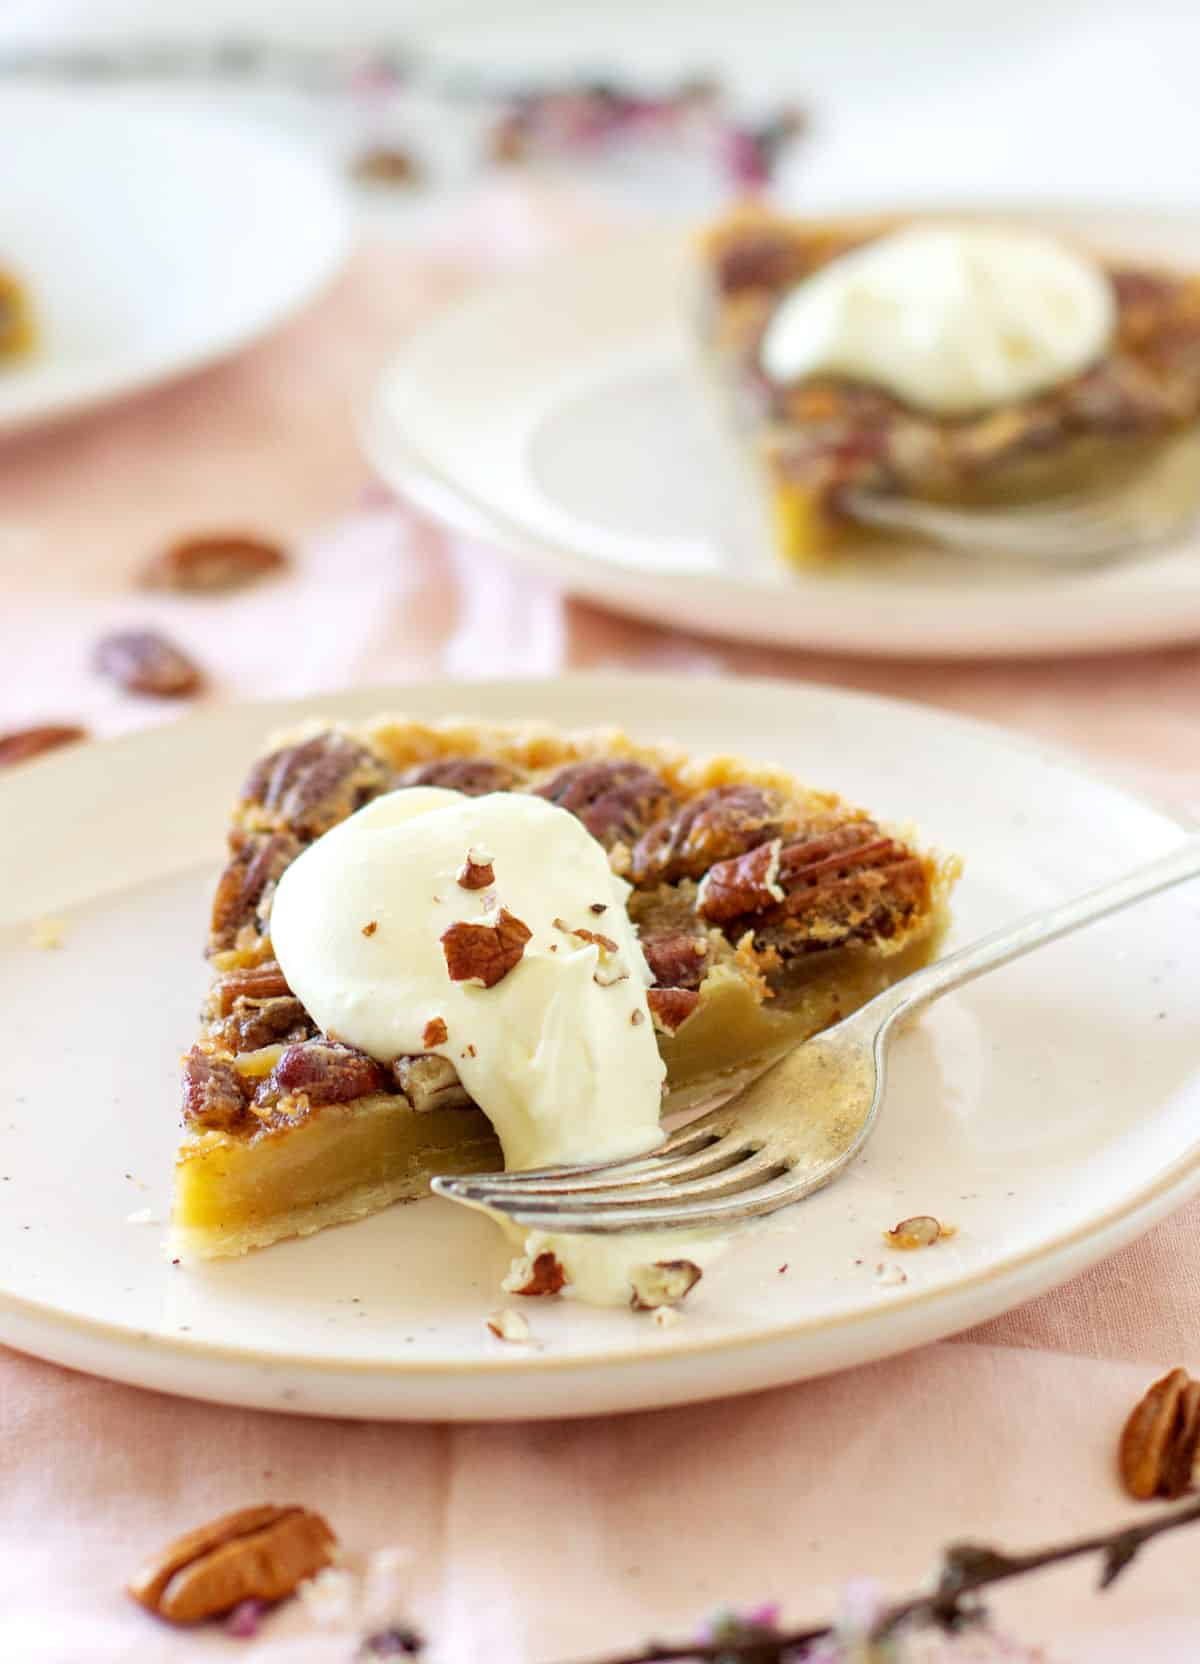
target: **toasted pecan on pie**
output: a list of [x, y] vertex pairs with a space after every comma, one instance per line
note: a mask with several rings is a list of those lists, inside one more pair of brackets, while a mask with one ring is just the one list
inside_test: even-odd
[[[783, 772], [726, 758], [696, 761], [670, 748], [639, 746], [618, 732], [565, 733], [544, 727], [452, 722], [425, 724], [387, 717], [359, 726], [317, 724], [277, 741], [252, 767], [231, 823], [227, 864], [216, 885], [208, 943], [211, 980], [198, 1039], [183, 1062], [184, 1139], [177, 1164], [172, 1252], [184, 1258], [227, 1255], [368, 1214], [393, 1201], [425, 1194], [432, 1175], [497, 1167], [502, 1158], [490, 1124], [465, 1092], [450, 1061], [430, 1054], [376, 1060], [318, 1030], [276, 963], [270, 943], [271, 904], [282, 870], [312, 841], [380, 793], [430, 783], [474, 794], [491, 791], [535, 792], [578, 815], [631, 886], [628, 902], [653, 982], [648, 1002], [667, 1071], [667, 1108], [681, 1107], [726, 1088], [932, 957], [944, 930], [956, 862], [933, 857], [834, 796], [807, 789]], [[603, 937], [604, 921], [594, 908], [585, 920], [564, 921], [572, 931]], [[519, 963], [516, 941], [504, 944], [506, 969]]]

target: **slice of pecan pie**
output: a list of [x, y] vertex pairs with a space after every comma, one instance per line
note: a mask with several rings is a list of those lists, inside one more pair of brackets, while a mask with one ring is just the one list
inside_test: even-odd
[[1149, 455], [1154, 443], [1194, 423], [1200, 415], [1200, 275], [1109, 256], [1087, 256], [1111, 289], [1112, 333], [1098, 358], [1045, 389], [983, 408], [950, 415], [914, 406], [871, 378], [821, 373], [776, 380], [765, 369], [763, 343], [777, 310], [799, 287], [847, 256], [920, 221], [877, 218], [829, 221], [793, 219], [757, 207], [735, 211], [707, 231], [699, 248], [703, 342], [720, 391], [765, 480], [777, 544], [785, 560], [804, 565], [879, 539], [856, 526], [846, 507], [851, 491], [974, 505], [1027, 500], [1089, 486], [1108, 473]]
[[216, 886], [208, 948], [212, 977], [199, 1039], [183, 1061], [183, 1109], [186, 1133], [177, 1163], [172, 1252], [183, 1257], [227, 1255], [365, 1215], [395, 1200], [423, 1195], [432, 1175], [498, 1167], [502, 1159], [493, 1132], [446, 1059], [428, 1053], [378, 1061], [319, 1031], [272, 956], [271, 899], [284, 868], [311, 842], [384, 791], [431, 784], [470, 794], [535, 792], [577, 815], [632, 887], [628, 903], [655, 983], [648, 997], [667, 1071], [667, 1109], [683, 1107], [730, 1085], [932, 957], [944, 930], [956, 862], [928, 855], [834, 796], [809, 790], [784, 773], [725, 758], [697, 762], [671, 749], [640, 746], [616, 732], [566, 734], [545, 728], [382, 719], [366, 724], [317, 726], [283, 738], [253, 767], [234, 812], [227, 865]]

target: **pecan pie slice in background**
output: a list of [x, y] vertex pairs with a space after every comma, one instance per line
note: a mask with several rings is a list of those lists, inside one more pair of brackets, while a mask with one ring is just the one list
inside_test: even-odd
[[879, 534], [867, 534], [846, 515], [841, 501], [849, 489], [963, 504], [1019, 503], [1101, 482], [1115, 465], [1135, 463], [1163, 439], [1200, 418], [1200, 276], [1101, 253], [1094, 258], [1113, 288], [1115, 331], [1106, 354], [1087, 368], [1040, 393], [967, 415], [948, 416], [917, 410], [875, 384], [827, 374], [808, 376], [788, 384], [772, 383], [761, 366], [761, 340], [776, 306], [794, 288], [835, 260], [885, 235], [921, 221], [879, 217], [827, 221], [792, 219], [758, 206], [737, 209], [703, 234], [698, 252], [701, 345], [734, 426], [761, 469], [779, 551], [792, 564], [809, 565], [851, 548], [879, 547]]
[[215, 890], [208, 945], [212, 976], [199, 1036], [183, 1063], [184, 1138], [177, 1162], [171, 1252], [182, 1258], [228, 1255], [369, 1214], [394, 1201], [423, 1195], [435, 1174], [497, 1168], [502, 1157], [492, 1129], [445, 1058], [429, 1054], [378, 1061], [319, 1031], [273, 959], [270, 911], [279, 876], [302, 849], [378, 794], [434, 783], [473, 795], [496, 791], [537, 792], [577, 815], [631, 887], [628, 903], [654, 982], [648, 1001], [667, 1071], [667, 1111], [712, 1097], [932, 958], [944, 932], [957, 861], [920, 852], [907, 838], [829, 794], [808, 789], [784, 773], [726, 757], [697, 761], [667, 747], [642, 747], [618, 732], [563, 733], [543, 726], [494, 726], [462, 721], [428, 725], [387, 717], [356, 726], [317, 723], [277, 739], [253, 766], [232, 817], [227, 863]]

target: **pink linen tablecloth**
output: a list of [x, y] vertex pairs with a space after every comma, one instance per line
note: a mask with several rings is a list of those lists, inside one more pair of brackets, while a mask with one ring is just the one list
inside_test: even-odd
[[[384, 1547], [406, 1551], [398, 1577], [405, 1609], [435, 1638], [437, 1659], [527, 1664], [586, 1658], [662, 1633], [689, 1633], [713, 1606], [781, 1597], [789, 1619], [827, 1616], [848, 1579], [868, 1573], [897, 1595], [919, 1583], [945, 1541], [970, 1535], [1016, 1548], [1128, 1518], [1111, 1472], [1114, 1431], [1150, 1377], [1176, 1362], [1200, 1369], [1200, 1206], [1191, 1207], [1068, 1287], [966, 1335], [890, 1362], [744, 1399], [668, 1412], [545, 1426], [394, 1426], [303, 1420], [184, 1402], [107, 1383], [0, 1350], [0, 1661], [15, 1664], [240, 1658], [257, 1663], [349, 1660], [357, 1616], [319, 1627], [294, 1603], [246, 1642], [211, 1631], [175, 1635], [153, 1624], [119, 1593], [144, 1551], [227, 1508], [266, 1498], [309, 1502], [334, 1522], [353, 1565]], [[192, 651], [211, 676], [206, 699], [301, 693], [438, 672], [475, 676], [618, 666], [809, 677], [926, 700], [1070, 743], [1185, 809], [1200, 806], [1200, 651], [1190, 648], [1107, 659], [1009, 665], [895, 664], [766, 651], [671, 635], [571, 601], [482, 551], [454, 542], [371, 486], [354, 441], [353, 415], [385, 350], [431, 306], [491, 261], [536, 251], [561, 225], [511, 192], [483, 210], [487, 253], [452, 243], [418, 254], [390, 242], [363, 251], [334, 289], [304, 317], [232, 364], [0, 449], [0, 732], [29, 722], [82, 720], [103, 735], [177, 713], [107, 688], [89, 670], [89, 648], [102, 629], [128, 624], [160, 626]], [[1153, 1546], [1110, 1594], [1092, 1595], [1093, 1567], [1077, 1567], [1016, 1584], [993, 1602], [1009, 1626], [1065, 1663], [1200, 1659], [1200, 1587], [1193, 1570], [1198, 1539], [1181, 1535]], [[138, 594], [130, 578], [145, 555], [180, 533], [241, 525], [287, 540], [298, 552], [287, 580], [216, 601]]]

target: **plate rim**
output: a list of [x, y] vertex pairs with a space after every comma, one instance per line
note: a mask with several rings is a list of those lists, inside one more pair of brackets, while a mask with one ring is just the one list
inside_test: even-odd
[[[162, 1363], [206, 1363], [223, 1370], [266, 1368], [326, 1379], [393, 1380], [398, 1386], [438, 1379], [530, 1379], [678, 1364], [684, 1360], [778, 1352], [816, 1332], [851, 1334], [888, 1321], [901, 1328], [905, 1317], [952, 1304], [990, 1284], [999, 1297], [991, 1315], [1011, 1309], [1005, 1290], [1041, 1266], [1048, 1274], [1035, 1276], [1036, 1288], [1016, 1293], [1012, 1305], [1053, 1289], [1126, 1244], [1200, 1190], [1200, 1134], [1193, 1147], [1122, 1203], [1044, 1244], [978, 1270], [947, 1288], [915, 1290], [881, 1308], [791, 1320], [756, 1329], [753, 1334], [690, 1340], [683, 1336], [653, 1353], [623, 1348], [597, 1357], [499, 1353], [493, 1359], [452, 1362], [396, 1358], [334, 1358], [320, 1354], [269, 1352], [179, 1335], [165, 1335], [61, 1310], [47, 1303], [0, 1289], [0, 1312], [35, 1328], [125, 1350], [132, 1347]], [[422, 698], [489, 699], [534, 694], [549, 701], [562, 683], [598, 695], [617, 682], [651, 698], [656, 691], [678, 687], [682, 678], [669, 674], [626, 675], [618, 672], [470, 680], [447, 678], [379, 685], [293, 699], [227, 701], [179, 719], [92, 743], [90, 754], [132, 753], [175, 741], [195, 725], [217, 728], [261, 712], [267, 730], [323, 705], [335, 718], [365, 708], [402, 710], [406, 691], [420, 692]], [[796, 693], [867, 709], [883, 704], [898, 716], [914, 711], [1028, 758], [1064, 768], [1124, 797], [1188, 835], [1200, 831], [1200, 821], [1177, 806], [1163, 803], [1069, 747], [1039, 739], [990, 720], [907, 699], [809, 681], [759, 677], [701, 677], [706, 684], [752, 690], [752, 697], [774, 699]], [[30, 763], [3, 785], [19, 792], [21, 779], [39, 781], [70, 773], [84, 751], [66, 748]], [[867, 1353], [876, 1359], [924, 1342], [901, 1338]], [[503, 1412], [495, 1408], [458, 1419], [494, 1419]], [[928, 1338], [958, 1332], [955, 1324], [942, 1331], [936, 1324]], [[249, 1402], [243, 1394], [224, 1401]], [[972, 1315], [966, 1326], [986, 1319]]]
[[[16, 411], [0, 409], [0, 439], [36, 433], [108, 405], [133, 398], [232, 359], [258, 341], [291, 322], [331, 284], [346, 264], [356, 242], [349, 193], [340, 185], [334, 167], [324, 164], [316, 153], [281, 129], [241, 111], [224, 112], [205, 106], [180, 106], [157, 94], [147, 92], [123, 99], [119, 119], [160, 129], [162, 125], [213, 128], [272, 155], [298, 177], [307, 175], [314, 221], [319, 217], [326, 229], [323, 249], [314, 241], [300, 281], [292, 275], [278, 287], [271, 303], [187, 349], [132, 356], [123, 373], [104, 374], [104, 364], [74, 392], [53, 395]], [[38, 106], [87, 120], [94, 111], [115, 112], [118, 94], [96, 90], [67, 95], [54, 88], [21, 88], [14, 94]]]
[[[648, 570], [630, 559], [602, 559], [571, 545], [567, 539], [514, 520], [426, 453], [417, 428], [400, 420], [388, 395], [392, 384], [407, 375], [407, 356], [434, 332], [548, 280], [556, 271], [568, 275], [598, 258], [630, 259], [639, 247], [664, 260], [681, 260], [695, 229], [669, 226], [629, 228], [596, 244], [562, 250], [461, 293], [429, 311], [381, 367], [357, 414], [358, 438], [368, 462], [386, 482], [462, 535], [485, 537], [506, 555], [557, 581], [568, 590], [637, 617], [659, 619], [662, 589], [681, 582], [706, 599], [707, 620], [683, 626], [712, 637], [892, 658], [921, 654], [941, 658], [1029, 658], [1055, 651], [1088, 653], [1194, 641], [1200, 633], [1200, 581], [1173, 586], [1169, 596], [1150, 595], [1151, 606], [1130, 621], [1130, 603], [1147, 598], [1147, 591], [1115, 591], [1081, 630], [1078, 622], [1044, 633], [989, 628], [987, 601], [998, 596], [1029, 613], [1053, 597], [1066, 603], [1095, 595], [1092, 578], [1120, 568], [1016, 576], [993, 590], [957, 585], [952, 574], [943, 582], [925, 580], [909, 586], [889, 582], [881, 593], [870, 577], [803, 573], [795, 587], [754, 572], [737, 576], [697, 571], [681, 575]], [[1162, 224], [1181, 220], [1200, 233], [1200, 211], [1183, 203], [1145, 204], [1080, 198], [1074, 201], [997, 199], [982, 206], [953, 199], [927, 203], [855, 205], [841, 216], [850, 219], [889, 214], [1058, 222], [1071, 217], [1112, 221], [1116, 240], [1122, 223]], [[946, 612], [921, 639], [906, 631], [893, 641], [884, 632], [841, 619], [837, 609], [849, 599], [874, 597]], [[734, 589], [790, 602], [798, 615], [821, 610], [816, 628], [761, 622], [750, 628], [738, 617], [714, 617]], [[953, 608], [971, 608], [964, 622], [954, 620]], [[1130, 556], [1128, 570], [1152, 554]]]

